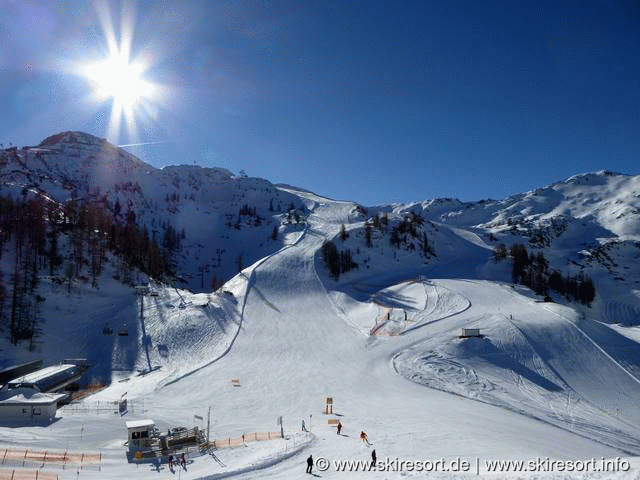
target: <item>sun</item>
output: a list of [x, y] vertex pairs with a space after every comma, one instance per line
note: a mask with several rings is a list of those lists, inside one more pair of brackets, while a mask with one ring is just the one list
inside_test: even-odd
[[119, 30], [114, 27], [108, 5], [104, 2], [97, 2], [98, 15], [104, 35], [106, 49], [103, 57], [81, 62], [76, 66], [76, 71], [90, 83], [93, 100], [100, 104], [111, 101], [111, 112], [107, 129], [107, 138], [118, 143], [123, 119], [125, 122], [128, 135], [132, 140], [138, 137], [137, 128], [139, 123], [152, 120], [162, 92], [162, 87], [144, 78], [152, 64], [142, 54], [136, 58], [132, 58], [133, 33], [136, 13], [125, 8], [121, 15], [121, 24]]
[[102, 61], [90, 64], [85, 67], [85, 75], [92, 83], [94, 93], [100, 98], [106, 100], [111, 99], [123, 110], [130, 110], [135, 108], [138, 103], [153, 96], [154, 90], [154, 85], [143, 78], [144, 70], [140, 64], [130, 63], [126, 55], [121, 52], [116, 52], [108, 58]]

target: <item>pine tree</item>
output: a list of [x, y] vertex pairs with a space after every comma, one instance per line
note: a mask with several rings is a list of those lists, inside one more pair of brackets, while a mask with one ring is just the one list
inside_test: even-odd
[[494, 259], [496, 263], [506, 258], [507, 256], [507, 251], [506, 247], [504, 243], [500, 243], [495, 249], [494, 254]]
[[589, 305], [591, 304], [595, 297], [595, 287], [590, 277], [584, 276], [578, 284], [577, 295], [579, 301], [584, 304]]
[[341, 273], [345, 273], [359, 266], [353, 261], [350, 249], [346, 249], [340, 253], [340, 269]]
[[222, 279], [218, 279], [218, 278], [215, 273], [212, 276], [211, 287], [213, 291], [217, 291], [219, 289], [224, 285], [224, 281]]
[[400, 247], [401, 240], [399, 232], [399, 227], [395, 226], [391, 229], [390, 240], [390, 244], [395, 247], [398, 248]]
[[561, 274], [555, 270], [549, 275], [548, 282], [548, 287], [564, 296], [565, 293], [565, 282]]
[[323, 244], [321, 249], [323, 257], [324, 262], [330, 273], [332, 277], [336, 280], [338, 279], [341, 271], [340, 264], [340, 256], [337, 249], [336, 245], [331, 241], [325, 241]]
[[420, 243], [420, 247], [423, 255], [424, 257], [428, 257], [431, 253], [431, 248], [429, 244], [428, 239], [426, 232], [423, 232], [422, 238]]
[[530, 262], [528, 253], [525, 247], [521, 244], [514, 244], [511, 248], [511, 256], [513, 260], [512, 275], [514, 283], [522, 282], [526, 272], [525, 271]]
[[345, 225], [343, 223], [341, 226], [340, 235], [340, 239], [344, 242], [347, 238], [348, 240], [349, 235], [346, 231]]
[[364, 229], [365, 239], [365, 243], [368, 248], [370, 248], [373, 246], [372, 239], [372, 229], [371, 224], [367, 223], [365, 223]]

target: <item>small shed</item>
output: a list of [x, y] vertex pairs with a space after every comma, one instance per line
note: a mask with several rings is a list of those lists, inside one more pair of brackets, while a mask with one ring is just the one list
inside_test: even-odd
[[142, 419], [144, 420], [128, 421], [126, 424], [128, 431], [128, 444], [130, 452], [143, 451], [151, 450], [155, 431], [155, 424], [153, 420], [149, 419]]
[[469, 338], [473, 337], [482, 338], [483, 336], [480, 332], [480, 328], [463, 328], [462, 331], [462, 335], [461, 333], [460, 338]]

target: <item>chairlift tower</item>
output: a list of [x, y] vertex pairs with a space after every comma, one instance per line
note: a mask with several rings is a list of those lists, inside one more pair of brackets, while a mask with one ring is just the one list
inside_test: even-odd
[[142, 331], [142, 338], [148, 363], [149, 371], [150, 373], [152, 370], [152, 365], [151, 367], [150, 357], [148, 349], [147, 338], [144, 320], [144, 310], [143, 303], [144, 295], [149, 294], [150, 290], [148, 286], [143, 285], [141, 286], [136, 286], [136, 292], [140, 299], [140, 320]]

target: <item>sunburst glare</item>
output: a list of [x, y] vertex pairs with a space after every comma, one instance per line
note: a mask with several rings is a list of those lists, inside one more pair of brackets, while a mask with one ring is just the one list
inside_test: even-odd
[[99, 103], [111, 101], [112, 105], [106, 138], [118, 143], [123, 119], [124, 119], [128, 136], [134, 140], [138, 140], [138, 123], [152, 119], [162, 88], [145, 78], [145, 74], [151, 65], [149, 61], [142, 58], [131, 58], [135, 13], [131, 8], [125, 7], [121, 13], [121, 20], [119, 32], [119, 40], [108, 6], [104, 3], [98, 3], [97, 8], [106, 43], [106, 55], [102, 58], [82, 63], [78, 69], [80, 74], [90, 82], [94, 99]]

